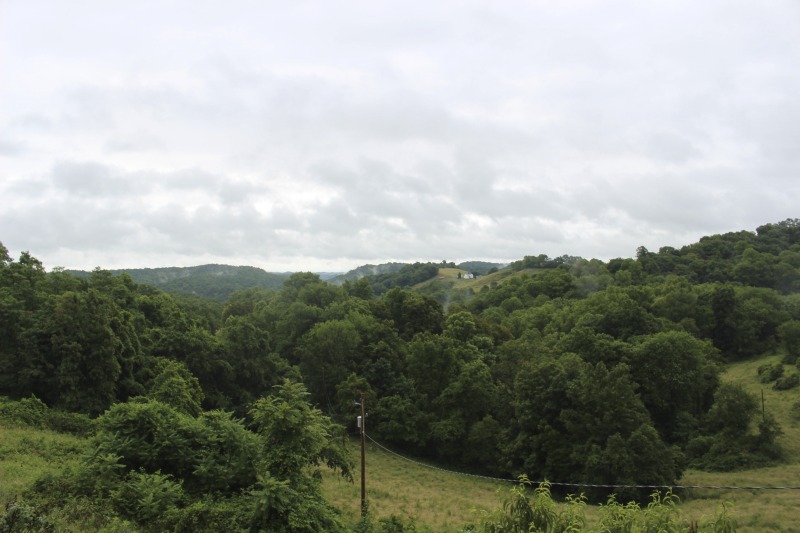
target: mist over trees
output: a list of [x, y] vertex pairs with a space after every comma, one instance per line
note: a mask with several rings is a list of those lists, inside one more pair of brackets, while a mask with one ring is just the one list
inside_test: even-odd
[[[280, 289], [253, 289], [233, 293], [222, 305], [173, 295], [98, 268], [84, 280], [59, 270], [49, 271], [27, 252], [14, 261], [0, 244], [0, 394], [15, 399], [38, 398], [52, 410], [85, 414], [96, 422], [92, 448], [81, 471], [54, 481], [66, 493], [104, 500], [115, 512], [153, 528], [190, 524], [202, 514], [215, 523], [293, 531], [336, 530], [342, 527], [306, 466], [327, 463], [349, 476], [351, 467], [335, 443], [355, 421], [354, 398], [367, 395], [371, 435], [398, 450], [476, 473], [592, 484], [674, 485], [687, 467], [714, 470], [746, 468], [781, 460], [775, 437], [781, 429], [741, 386], [720, 383], [724, 364], [778, 350], [785, 354], [786, 375], [795, 375], [800, 332], [800, 220], [789, 220], [741, 232], [710, 236], [682, 248], [638, 249], [635, 258], [604, 261], [567, 257], [530, 256], [510, 265], [500, 283], [488, 282], [445, 310], [438, 300], [407, 288], [438, 275], [436, 264], [417, 264], [333, 286], [311, 273], [292, 273]], [[147, 492], [160, 494], [149, 508], [130, 503]], [[642, 498], [643, 493], [620, 491], [623, 496]]]

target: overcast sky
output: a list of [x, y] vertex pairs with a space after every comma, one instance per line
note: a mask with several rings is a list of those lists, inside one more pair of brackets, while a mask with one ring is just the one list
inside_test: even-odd
[[609, 258], [634, 256], [636, 247], [684, 246], [705, 235], [746, 229], [800, 215], [800, 1], [782, 1], [425, 1], [227, 1], [0, 0], [0, 239], [14, 256], [27, 249], [49, 269], [184, 266], [212, 263], [259, 266], [268, 270], [348, 270], [366, 263], [423, 260], [514, 260], [540, 254]]

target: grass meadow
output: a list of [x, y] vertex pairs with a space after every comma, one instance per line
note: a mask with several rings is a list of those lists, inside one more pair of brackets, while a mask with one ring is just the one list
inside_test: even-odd
[[[414, 519], [418, 528], [427, 527], [436, 532], [459, 531], [468, 522], [477, 522], [479, 510], [491, 510], [500, 500], [496, 491], [508, 488], [511, 484], [449, 473], [412, 463], [384, 451], [368, 441], [366, 456], [366, 486], [370, 512], [376, 517], [400, 516], [405, 519]], [[348, 523], [356, 523], [360, 514], [360, 471], [357, 467], [353, 484], [329, 472], [324, 473], [323, 490], [326, 497], [341, 510]], [[350, 442], [350, 449], [357, 459], [360, 445], [356, 440]]]
[[5, 504], [32, 486], [36, 479], [48, 473], [55, 473], [71, 462], [77, 461], [85, 446], [85, 439], [48, 430], [18, 427], [0, 422], [0, 505], [4, 508]]

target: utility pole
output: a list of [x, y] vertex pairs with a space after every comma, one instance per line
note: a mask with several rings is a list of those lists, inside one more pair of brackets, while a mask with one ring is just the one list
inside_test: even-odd
[[361, 456], [361, 517], [365, 516], [367, 512], [366, 493], [365, 453], [366, 436], [365, 427], [365, 395], [362, 393], [360, 397], [360, 408], [361, 412], [359, 428], [360, 426]]

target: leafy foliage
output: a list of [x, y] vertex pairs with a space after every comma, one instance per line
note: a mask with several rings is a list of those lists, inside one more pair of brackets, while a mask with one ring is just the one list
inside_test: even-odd
[[189, 530], [202, 519], [217, 524], [218, 531], [238, 531], [250, 528], [261, 531], [290, 531], [294, 532], [337, 531], [344, 529], [334, 510], [321, 496], [318, 477], [308, 467], [322, 464], [341, 469], [343, 475], [350, 477], [350, 464], [333, 433], [335, 428], [328, 418], [307, 403], [307, 393], [302, 385], [288, 381], [275, 389], [275, 395], [259, 399], [252, 407], [252, 424], [256, 432], [247, 429], [244, 422], [222, 411], [202, 412], [196, 417], [153, 399], [139, 398], [116, 404], [98, 419], [98, 434], [92, 440], [79, 470], [66, 472], [61, 479], [44, 480], [39, 489], [44, 496], [58, 484], [61, 494], [107, 502], [118, 516], [132, 520], [149, 530]]
[[[0, 393], [11, 399], [0, 403], [0, 416], [21, 423], [96, 433], [84, 470], [70, 478], [81, 494], [112, 500], [121, 516], [145, 516], [145, 508], [125, 507], [135, 495], [153, 509], [151, 528], [187, 527], [205, 518], [245, 529], [279, 522], [298, 531], [342, 527], [319, 494], [313, 473], [324, 463], [349, 472], [349, 465], [334, 443], [344, 430], [331, 419], [353, 425], [353, 401], [361, 392], [368, 394], [369, 430], [394, 446], [430, 459], [485, 473], [599, 483], [673, 484], [687, 465], [714, 470], [743, 468], [780, 461], [777, 424], [744, 390], [719, 382], [723, 364], [768, 353], [783, 356], [783, 364], [762, 368], [761, 376], [779, 389], [797, 386], [797, 372], [782, 370], [796, 361], [800, 313], [800, 222], [789, 220], [747, 231], [705, 237], [683, 248], [637, 249], [635, 258], [617, 258], [607, 262], [570, 257], [528, 256], [500, 272], [476, 294], [464, 292], [445, 309], [437, 299], [410, 288], [434, 277], [444, 264], [418, 263], [333, 286], [308, 271], [285, 277], [279, 290], [253, 288], [231, 293], [225, 304], [169, 295], [128, 275], [96, 270], [81, 279], [59, 270], [51, 272], [26, 252], [15, 261], [0, 247]], [[608, 492], [587, 492], [593, 500], [607, 501]], [[642, 502], [646, 493], [618, 493]]]
[[[683, 517], [677, 506], [679, 498], [670, 491], [663, 493], [657, 491], [651, 494], [649, 501], [643, 509], [637, 502], [620, 503], [615, 495], [611, 494], [605, 504], [600, 506], [600, 518], [596, 528], [588, 528], [585, 516], [585, 502], [583, 496], [568, 496], [564, 505], [559, 508], [551, 495], [550, 484], [545, 481], [531, 490], [532, 484], [526, 477], [522, 477], [519, 484], [511, 489], [501, 508], [489, 513], [484, 513], [480, 525], [476, 530], [482, 533], [511, 532], [524, 532], [559, 533], [593, 531], [600, 533], [656, 533], [677, 533], [687, 531], [698, 531], [698, 523], [691, 524]], [[727, 532], [736, 530], [736, 522], [727, 506], [723, 504], [715, 516], [699, 526], [702, 531]]]

